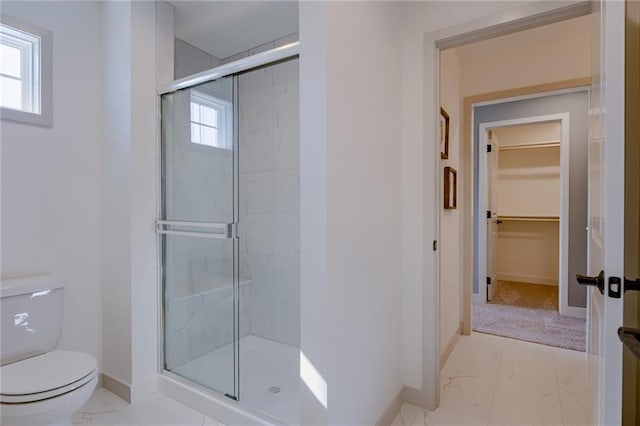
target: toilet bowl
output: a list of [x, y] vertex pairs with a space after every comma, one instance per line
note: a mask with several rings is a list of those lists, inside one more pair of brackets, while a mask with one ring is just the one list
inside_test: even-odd
[[62, 320], [63, 281], [50, 276], [41, 276], [10, 280], [3, 280], [0, 289], [2, 332], [0, 372], [0, 413], [2, 425], [71, 425], [73, 413], [88, 401], [96, 386], [98, 379], [96, 360], [92, 355], [74, 351], [54, 350], [60, 336]]

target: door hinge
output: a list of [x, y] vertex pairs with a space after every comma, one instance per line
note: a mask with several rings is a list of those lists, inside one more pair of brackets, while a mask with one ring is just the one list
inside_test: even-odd
[[492, 146], [491, 144], [487, 144], [487, 152], [490, 153], [492, 152]]
[[437, 240], [433, 240], [433, 251], [437, 251]]
[[491, 140], [492, 138], [492, 134], [493, 136], [492, 130], [488, 130], [488, 139]]
[[491, 285], [492, 283], [491, 277], [487, 276], [486, 279], [486, 281], [487, 285]]
[[489, 210], [487, 210], [486, 213], [486, 217], [487, 219], [491, 219], [492, 217], [492, 212]]

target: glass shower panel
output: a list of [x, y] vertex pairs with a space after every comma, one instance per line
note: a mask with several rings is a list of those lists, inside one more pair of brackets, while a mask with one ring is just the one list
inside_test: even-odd
[[238, 265], [238, 242], [235, 231], [237, 223], [236, 171], [237, 155], [234, 127], [234, 77], [228, 77], [162, 96], [162, 218], [159, 222], [159, 231], [162, 235], [163, 284], [164, 308], [164, 359], [165, 369], [233, 398], [238, 397]]

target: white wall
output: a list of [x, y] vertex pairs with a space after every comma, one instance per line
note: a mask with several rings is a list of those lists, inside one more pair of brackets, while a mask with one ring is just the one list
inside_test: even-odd
[[552, 148], [519, 150], [507, 150], [499, 152], [497, 180], [497, 211], [499, 215], [508, 216], [559, 216], [560, 208], [560, 160], [559, 147]]
[[[104, 298], [103, 302], [104, 366], [105, 374], [119, 382], [126, 390], [118, 393], [133, 401], [155, 390], [155, 378], [158, 366], [157, 355], [158, 282], [157, 277], [157, 248], [154, 222], [156, 218], [157, 158], [157, 112], [156, 76], [171, 74], [169, 70], [158, 72], [156, 62], [156, 2], [106, 2], [101, 4], [103, 16], [102, 26], [104, 37], [104, 60], [108, 67], [104, 80], [106, 112], [106, 140], [102, 163], [103, 185], [103, 262]], [[159, 49], [166, 56], [172, 53]], [[165, 57], [160, 63], [169, 64]]]
[[495, 264], [497, 279], [509, 281], [558, 286], [559, 272], [559, 247], [558, 222], [533, 222], [505, 221], [499, 227], [497, 242], [495, 250]]
[[[560, 208], [560, 147], [512, 150], [499, 150], [495, 153], [498, 157], [496, 183], [497, 213], [501, 216], [559, 216]], [[559, 263], [559, 222], [504, 221], [498, 228], [495, 264], [498, 279], [539, 284], [558, 285]], [[499, 142], [499, 147], [507, 147], [511, 145], [552, 142], [558, 142], [561, 137], [561, 127], [559, 123], [547, 123], [493, 129], [494, 136]]]
[[301, 335], [301, 372], [301, 424], [327, 424], [327, 381], [329, 370], [329, 330], [325, 325], [328, 318], [327, 253], [327, 161], [328, 157], [327, 146], [327, 42], [327, 4], [323, 2], [301, 2], [299, 6], [300, 50], [299, 68], [300, 86], [300, 246], [301, 312], [300, 319]]
[[64, 322], [60, 348], [87, 352], [95, 356], [102, 370], [101, 287], [100, 265], [101, 261], [101, 215], [100, 178], [101, 148], [103, 142], [102, 65], [100, 46], [100, 6], [92, 2], [21, 2], [3, 1], [2, 13], [50, 30], [53, 34], [53, 127], [47, 128], [3, 121], [0, 130], [2, 154], [2, 242], [2, 277], [22, 276], [37, 273], [53, 273], [66, 279]]
[[401, 209], [400, 167], [401, 149], [399, 143], [401, 111], [401, 83], [397, 77], [397, 64], [400, 59], [400, 24], [397, 6], [391, 3], [330, 2], [327, 6], [328, 28], [327, 41], [327, 200], [328, 306], [327, 327], [330, 335], [329, 394], [329, 424], [373, 424], [400, 388], [400, 289], [398, 284], [400, 275], [400, 236], [397, 230]]
[[177, 79], [188, 76], [195, 73], [210, 69], [223, 63], [220, 59], [184, 41], [177, 38], [175, 40], [175, 78]]
[[[462, 65], [462, 97], [514, 88], [532, 86], [538, 84], [588, 77], [591, 75], [591, 19], [589, 15], [565, 21], [467, 45], [457, 48]], [[492, 60], [488, 61], [489, 56]]]
[[511, 145], [515, 145], [537, 143], [546, 143], [559, 142], [561, 135], [561, 127], [559, 123], [555, 122], [549, 123], [539, 123], [498, 128], [494, 130], [494, 136], [499, 138], [498, 145], [503, 147]]
[[[460, 267], [460, 262], [462, 258], [461, 245], [461, 216], [460, 211], [464, 208], [460, 195], [458, 195], [457, 209], [449, 210], [444, 209], [443, 193], [441, 191], [439, 204], [440, 224], [440, 305], [440, 352], [441, 358], [454, 341], [458, 333], [462, 318], [462, 271]], [[457, 172], [458, 194], [461, 194], [462, 171], [460, 157], [460, 149], [459, 124], [461, 120], [460, 76], [461, 72], [459, 59], [456, 51], [451, 49], [440, 53], [440, 104], [448, 113], [450, 120], [449, 143], [449, 152], [448, 159], [441, 159], [439, 168], [441, 183], [443, 178], [443, 171], [445, 166], [453, 167]]]
[[[439, 161], [436, 155], [436, 138], [435, 84], [435, 53], [434, 40], [453, 34], [447, 27], [468, 22], [465, 26], [470, 30], [508, 19], [507, 10], [529, 4], [521, 2], [467, 2], [411, 2], [402, 5], [403, 15], [400, 72], [397, 76], [401, 82], [402, 100], [401, 146], [402, 158], [401, 176], [402, 208], [401, 232], [402, 334], [402, 377], [405, 384], [424, 391], [424, 403], [436, 406], [437, 382], [433, 376], [438, 368], [438, 353], [433, 350], [438, 334], [438, 310], [433, 308], [433, 301], [439, 300], [434, 278], [436, 256], [432, 249], [432, 241], [437, 239], [435, 221], [438, 206], [434, 202], [438, 189], [436, 185]], [[440, 35], [433, 39], [426, 39], [427, 35], [438, 31]]]
[[129, 75], [131, 57], [129, 44], [130, 34], [126, 29], [130, 24], [130, 10], [127, 2], [103, 3], [101, 10], [103, 34], [111, 33], [111, 37], [104, 37], [102, 47], [105, 67], [104, 82], [105, 122], [109, 124], [101, 154], [102, 186], [102, 263], [103, 295], [102, 305], [103, 315], [104, 374], [126, 383], [131, 383], [131, 365], [129, 361], [131, 350], [131, 300], [128, 275], [131, 267], [130, 248], [127, 243], [130, 231], [129, 212], [128, 208], [129, 204], [128, 182], [130, 181], [130, 137], [128, 133], [130, 127], [131, 107], [126, 101], [130, 95], [130, 82]]
[[[316, 422], [323, 416], [326, 424], [374, 424], [388, 403], [400, 389], [400, 238], [397, 228], [400, 218], [400, 80], [397, 76], [397, 64], [400, 59], [398, 8], [393, 4], [373, 2], [333, 2], [310, 4], [300, 4], [301, 54], [301, 128], [302, 350], [328, 383], [328, 411], [309, 413], [309, 404], [305, 402], [302, 423]], [[321, 273], [326, 255], [326, 279]], [[323, 320], [321, 329], [310, 323]], [[326, 235], [326, 252], [322, 235]], [[321, 258], [309, 259], [317, 253]], [[326, 178], [326, 193], [322, 190]]]

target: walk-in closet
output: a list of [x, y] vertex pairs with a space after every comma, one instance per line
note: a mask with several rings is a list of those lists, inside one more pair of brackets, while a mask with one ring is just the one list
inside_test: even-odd
[[490, 130], [490, 141], [493, 146], [492, 194], [496, 222], [495, 244], [493, 248], [495, 279], [490, 286], [489, 301], [558, 311], [560, 203], [561, 196], [560, 173], [560, 152], [561, 124], [557, 122], [497, 128]]

